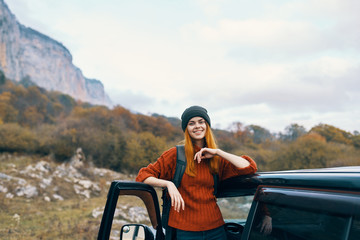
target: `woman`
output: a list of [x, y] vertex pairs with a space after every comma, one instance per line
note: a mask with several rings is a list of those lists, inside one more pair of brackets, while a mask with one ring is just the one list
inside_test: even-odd
[[170, 211], [168, 225], [176, 229], [176, 236], [178, 240], [187, 239], [226, 239], [225, 231], [223, 227], [224, 221], [214, 195], [214, 179], [212, 174], [218, 174], [220, 181], [234, 176], [241, 175], [254, 174], [257, 170], [256, 164], [250, 157], [244, 156], [241, 157], [228, 153], [217, 148], [212, 132], [210, 128], [211, 124], [210, 119], [205, 108], [198, 106], [193, 106], [186, 109], [181, 117], [185, 140], [186, 169], [178, 190], [172, 181], [175, 172], [176, 160], [176, 148], [174, 147], [164, 152], [155, 163], [149, 165], [145, 168], [140, 169], [136, 181], [147, 183], [155, 187], [167, 188], [171, 201], [172, 207]]

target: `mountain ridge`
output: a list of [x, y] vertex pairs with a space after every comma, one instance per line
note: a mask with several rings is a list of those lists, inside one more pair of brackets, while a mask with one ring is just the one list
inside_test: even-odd
[[112, 103], [109, 97], [106, 93], [102, 82], [96, 79], [86, 78], [80, 69], [72, 63], [73, 58], [69, 50], [60, 42], [36, 30], [19, 23], [15, 16], [9, 9], [4, 0], [0, 0], [0, 69], [9, 79], [18, 82], [25, 78], [28, 78], [37, 85], [46, 89], [59, 91], [68, 94], [76, 99], [93, 104], [111, 107]]

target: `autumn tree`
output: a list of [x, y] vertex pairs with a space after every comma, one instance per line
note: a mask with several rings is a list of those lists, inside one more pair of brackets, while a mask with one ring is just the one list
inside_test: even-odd
[[74, 108], [77, 104], [75, 100], [69, 95], [57, 92], [51, 92], [50, 95], [54, 102], [58, 102], [63, 106], [65, 114], [70, 114], [70, 113]]
[[54, 124], [42, 124], [37, 126], [33, 128], [32, 127], [32, 131], [35, 135], [38, 142], [38, 147], [36, 150], [37, 153], [44, 155], [48, 155], [53, 153], [54, 144], [57, 140], [57, 136], [56, 132], [58, 127]]
[[148, 132], [143, 132], [138, 134], [134, 132], [127, 137], [126, 144], [126, 153], [124, 159], [124, 167], [132, 172], [137, 172], [141, 167], [145, 167], [150, 163], [155, 162], [164, 150], [168, 147], [163, 137], [155, 137], [152, 133]]
[[112, 118], [110, 114], [110, 111], [105, 107], [101, 106], [97, 106], [89, 108], [84, 108], [80, 106], [76, 106], [78, 107], [75, 107], [70, 116], [70, 117], [75, 119], [82, 120], [81, 124], [83, 128], [84, 127], [88, 127], [97, 126], [97, 128], [100, 128], [104, 130], [108, 128], [111, 124], [112, 122]]
[[352, 137], [353, 144], [356, 148], [360, 148], [360, 133], [357, 131], [355, 131]]
[[229, 131], [217, 129], [213, 129], [213, 131], [217, 144], [219, 148], [224, 150], [228, 152], [231, 152], [239, 147], [239, 143], [237, 142], [235, 137], [233, 137], [233, 133]]
[[11, 103], [12, 97], [12, 93], [8, 92], [2, 92], [0, 95], [0, 118], [2, 122], [16, 122], [17, 118], [19, 113], [18, 110], [13, 107]]
[[25, 111], [21, 114], [22, 116], [22, 120], [21, 122], [23, 126], [35, 126], [41, 124], [43, 124], [44, 120], [44, 115], [38, 112], [37, 108], [34, 106], [30, 106], [25, 109]]
[[38, 147], [38, 141], [35, 134], [30, 130], [26, 128], [21, 127], [16, 123], [6, 123], [0, 125], [0, 152], [25, 152], [34, 153]]
[[64, 127], [66, 128], [61, 128], [56, 131], [54, 135], [54, 143], [53, 141], [50, 148], [56, 159], [60, 161], [64, 161], [70, 159], [76, 150], [78, 146], [77, 139], [76, 140], [77, 131], [75, 128], [69, 127]]
[[129, 110], [124, 108], [120, 106], [115, 106], [111, 111], [111, 113], [114, 123], [120, 127], [121, 129], [126, 130], [134, 131], [138, 132], [140, 129], [138, 121], [137, 116], [129, 111]]
[[328, 163], [334, 160], [336, 156], [336, 152], [334, 148], [327, 144], [326, 139], [322, 136], [316, 133], [310, 133], [299, 138], [295, 141], [288, 145], [284, 145], [284, 147], [279, 151], [277, 153], [272, 163], [274, 170], [300, 169], [305, 168], [316, 168], [327, 167]]
[[123, 136], [121, 132], [116, 132], [104, 131], [100, 129], [92, 128], [90, 129], [81, 129], [78, 133], [78, 146], [82, 148], [84, 153], [89, 161], [93, 162], [96, 166], [100, 167], [109, 168], [117, 171], [121, 171], [123, 166], [123, 160], [125, 156], [125, 149], [126, 143]]
[[307, 133], [306, 129], [302, 126], [299, 125], [295, 123], [290, 125], [285, 128], [285, 132], [284, 134], [280, 133], [279, 136], [280, 139], [284, 141], [294, 141], [300, 137], [306, 134]]
[[[233, 135], [233, 136], [236, 140], [238, 142], [242, 144], [248, 144], [252, 137], [253, 138], [256, 130], [254, 130], [253, 130], [251, 126], [248, 128], [244, 126], [241, 122], [233, 122], [229, 128], [229, 130]], [[257, 127], [259, 126], [252, 125], [255, 129], [259, 128]], [[257, 139], [257, 136], [256, 137]]]
[[270, 131], [260, 126], [256, 125], [250, 125], [246, 127], [246, 130], [249, 136], [253, 141], [254, 143], [258, 144], [263, 143], [267, 141], [271, 141], [273, 139], [273, 135], [270, 132]]
[[166, 118], [162, 116], [157, 116], [159, 117], [155, 117], [155, 123], [154, 128], [151, 132], [156, 136], [161, 136], [166, 138], [170, 140], [173, 140], [178, 137], [181, 136], [181, 138], [183, 138], [183, 134], [181, 130], [179, 128], [175, 128]]
[[351, 133], [345, 131], [330, 125], [324, 124], [319, 124], [311, 129], [310, 132], [318, 133], [319, 134], [324, 137], [329, 143], [330, 141], [335, 142], [347, 144], [351, 144]]

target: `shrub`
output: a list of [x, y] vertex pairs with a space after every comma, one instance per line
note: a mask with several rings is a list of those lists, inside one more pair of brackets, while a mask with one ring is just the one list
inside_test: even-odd
[[6, 123], [1, 125], [0, 126], [0, 151], [17, 152], [35, 152], [39, 145], [39, 143], [34, 133], [28, 129], [22, 127], [15, 123]]

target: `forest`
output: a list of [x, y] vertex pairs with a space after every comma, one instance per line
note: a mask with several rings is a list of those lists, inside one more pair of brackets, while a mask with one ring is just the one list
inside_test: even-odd
[[[95, 106], [75, 100], [68, 95], [53, 91], [48, 91], [33, 84], [29, 78], [25, 78], [20, 82], [16, 83], [10, 80], [0, 71], [0, 152], [6, 152], [14, 154], [31, 154], [43, 156], [50, 156], [56, 161], [61, 162], [68, 161], [78, 148], [82, 149], [86, 157], [85, 161], [89, 164], [126, 173], [136, 173], [143, 166], [155, 161], [163, 151], [181, 142], [183, 138], [183, 133], [180, 126], [180, 119], [156, 114], [148, 115], [133, 112], [119, 105], [111, 109], [103, 106]], [[268, 130], [258, 125], [244, 125], [239, 121], [232, 124], [227, 130], [219, 129], [213, 129], [219, 148], [237, 154], [245, 154], [251, 156], [257, 163], [260, 171], [360, 165], [360, 135], [358, 131], [351, 133], [324, 123], [320, 123], [307, 131], [304, 127], [293, 122], [280, 133], [272, 133]]]

